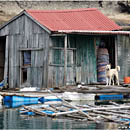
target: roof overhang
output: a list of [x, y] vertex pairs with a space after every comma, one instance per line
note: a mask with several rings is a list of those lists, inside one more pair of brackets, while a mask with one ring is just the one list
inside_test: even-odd
[[89, 30], [91, 31], [85, 30], [57, 30], [59, 31], [55, 32], [56, 35], [56, 33], [59, 34], [77, 34], [90, 35], [130, 35], [130, 31], [93, 31]]

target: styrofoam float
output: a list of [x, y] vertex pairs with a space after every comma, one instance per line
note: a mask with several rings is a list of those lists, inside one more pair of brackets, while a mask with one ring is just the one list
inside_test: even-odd
[[95, 94], [86, 94], [74, 92], [64, 92], [62, 96], [63, 99], [65, 100], [69, 100], [74, 101], [72, 100], [80, 101], [84, 100], [88, 101], [95, 100]]

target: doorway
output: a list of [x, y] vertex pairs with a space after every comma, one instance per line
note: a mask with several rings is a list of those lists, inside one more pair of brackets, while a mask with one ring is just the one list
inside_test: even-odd
[[[108, 50], [109, 58], [109, 64], [111, 64], [111, 68], [115, 68], [116, 63], [115, 59], [116, 61], [115, 56], [116, 58], [115, 53], [116, 55], [115, 50], [115, 36], [101, 36], [100, 43], [99, 42], [99, 47], [102, 47], [107, 49]], [[105, 45], [102, 44], [103, 42], [104, 44]]]
[[5, 37], [0, 37], [0, 83], [4, 78], [4, 72], [5, 58], [5, 49], [6, 41], [6, 37], [4, 36]]

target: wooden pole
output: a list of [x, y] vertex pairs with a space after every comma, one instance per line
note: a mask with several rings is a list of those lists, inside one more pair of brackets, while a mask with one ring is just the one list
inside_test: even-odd
[[117, 65], [117, 57], [118, 53], [117, 55], [118, 51], [117, 45], [118, 47], [117, 43], [118, 45], [117, 35], [115, 38], [115, 68]]
[[[130, 106], [123, 106], [119, 107], [120, 106], [116, 107], [109, 107], [95, 108], [88, 108], [80, 109], [80, 111], [86, 111], [90, 112], [96, 110], [107, 110], [120, 109], [129, 109], [130, 107]], [[79, 112], [79, 110], [72, 110], [74, 111], [60, 112], [52, 114], [54, 116], [56, 116], [68, 114], [75, 113]]]
[[24, 106], [23, 106], [25, 109], [36, 113], [37, 114], [44, 116], [49, 116], [47, 114], [36, 109], [30, 107]]
[[66, 86], [67, 76], [66, 78], [67, 74], [67, 47], [68, 37], [69, 36], [65, 35], [64, 42], [64, 86]]

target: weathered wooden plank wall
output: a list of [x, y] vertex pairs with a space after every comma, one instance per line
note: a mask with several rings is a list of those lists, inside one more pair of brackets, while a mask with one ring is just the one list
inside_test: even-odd
[[[49, 34], [45, 31], [33, 21], [29, 18], [27, 16], [23, 15], [4, 27], [4, 28], [0, 30], [0, 36], [8, 36], [9, 60], [9, 84], [10, 88], [18, 87], [21, 85], [22, 81], [21, 69], [23, 64], [22, 61], [22, 53], [26, 48], [26, 51], [31, 51], [31, 66], [27, 68], [27, 80], [32, 86], [42, 88], [42, 87], [46, 87], [63, 86], [64, 80], [64, 37], [60, 37], [50, 38]], [[73, 85], [78, 81], [86, 83], [89, 83], [97, 80], [96, 75], [97, 77], [96, 70], [96, 58], [95, 54], [94, 41], [93, 37], [87, 36], [74, 35], [70, 35], [68, 38], [68, 43], [67, 48], [69, 48], [67, 51], [67, 76], [66, 74], [67, 80], [67, 84]]]
[[[77, 81], [78, 82], [83, 82], [87, 84], [88, 83], [92, 82], [97, 81], [96, 59], [95, 51], [94, 38], [95, 37], [76, 35], [78, 36], [72, 35], [71, 34], [68, 38], [67, 53], [67, 78], [66, 80], [67, 84], [71, 85], [75, 85]], [[64, 85], [64, 54], [64, 37], [61, 37], [57, 36], [59, 37], [55, 37], [51, 38], [53, 39], [51, 43], [52, 48], [50, 49], [49, 66], [49, 78], [48, 76], [49, 82], [49, 87], [62, 86]]]
[[8, 36], [7, 41], [8, 39], [8, 45], [9, 51], [8, 49], [9, 57], [9, 87], [12, 88], [19, 87], [21, 83], [22, 82], [20, 78], [22, 78], [21, 74], [22, 62], [22, 49], [23, 51], [26, 47], [26, 50], [31, 51], [31, 66], [27, 68], [27, 81], [33, 86], [41, 88], [43, 87], [47, 87], [47, 77], [46, 79], [48, 64], [48, 52], [49, 40], [49, 36], [47, 32], [43, 30], [40, 26], [33, 22], [31, 19], [24, 15], [21, 16], [0, 30], [0, 36]]
[[[59, 37], [60, 36], [56, 37], [52, 37], [52, 40], [50, 45], [50, 49], [49, 64], [49, 69], [48, 82], [48, 86], [50, 87], [63, 86], [64, 84], [64, 37]], [[67, 65], [66, 80], [66, 84], [69, 85], [74, 85], [75, 83], [75, 77], [76, 77], [74, 73], [75, 73], [74, 70], [75, 70], [74, 67], [75, 63], [74, 62], [74, 57], [75, 49], [71, 47], [73, 46], [71, 45], [75, 44], [73, 43], [72, 42], [68, 40], [67, 47]]]
[[130, 76], [130, 37], [126, 35], [118, 35], [117, 38], [116, 43], [117, 41], [117, 65], [119, 65], [121, 70], [120, 69], [119, 76], [121, 81], [123, 81], [124, 77]]
[[78, 74], [81, 75], [81, 82], [85, 83], [86, 84], [93, 82], [96, 82], [97, 80], [97, 74], [96, 61], [95, 48], [94, 41], [94, 37], [92, 36], [78, 36], [76, 37], [77, 53], [77, 60]]

